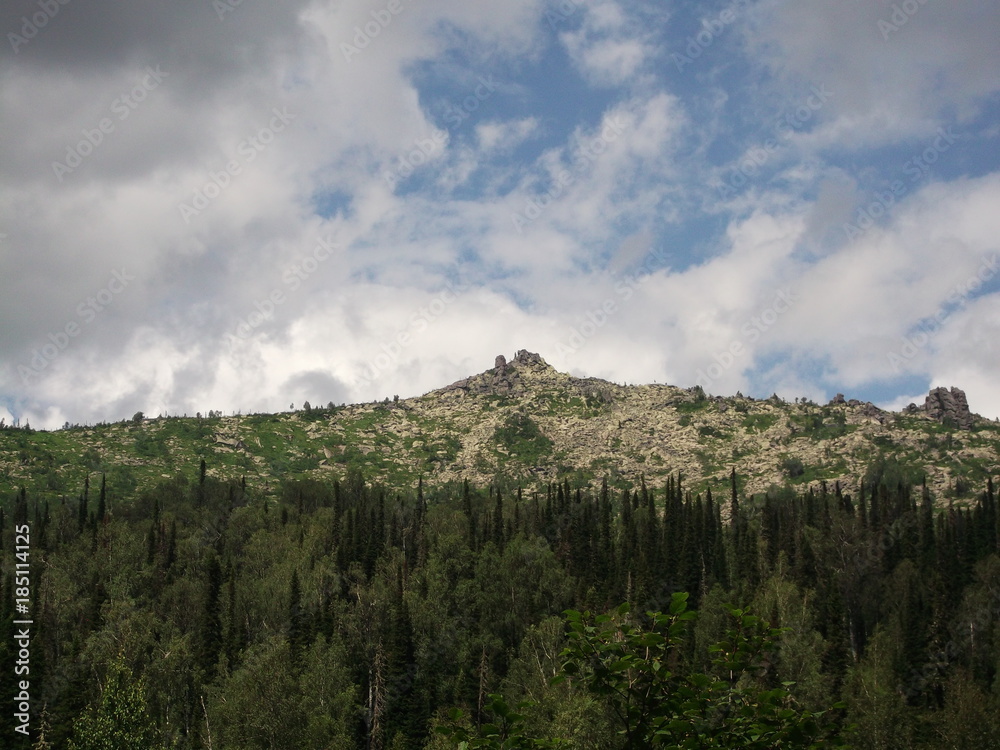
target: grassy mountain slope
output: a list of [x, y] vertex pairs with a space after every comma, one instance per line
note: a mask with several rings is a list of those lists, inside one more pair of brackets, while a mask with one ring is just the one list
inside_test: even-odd
[[1000, 424], [976, 417], [970, 430], [953, 429], [921, 413], [888, 413], [858, 402], [824, 405], [731, 397], [706, 397], [699, 390], [662, 385], [624, 386], [593, 378], [580, 379], [554, 370], [537, 355], [522, 351], [508, 364], [499, 357], [495, 368], [416, 398], [279, 414], [200, 418], [157, 418], [48, 432], [0, 430], [0, 481], [7, 485], [76, 496], [88, 472], [106, 472], [113, 496], [128, 497], [134, 490], [182, 474], [193, 480], [203, 458], [211, 475], [226, 478], [244, 477], [261, 492], [273, 491], [279, 479], [341, 477], [354, 468], [371, 478], [403, 483], [456, 481], [489, 482], [500, 476], [527, 483], [566, 477], [582, 481], [614, 479], [657, 481], [669, 473], [683, 472], [689, 486], [724, 488], [734, 465], [745, 492], [759, 492], [774, 484], [839, 480], [850, 489], [878, 456], [894, 458], [917, 482], [923, 474], [938, 501], [981, 486], [1000, 464]]

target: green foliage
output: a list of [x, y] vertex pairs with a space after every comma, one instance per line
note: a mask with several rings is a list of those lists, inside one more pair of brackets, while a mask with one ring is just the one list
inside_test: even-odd
[[863, 480], [866, 486], [873, 489], [883, 486], [893, 490], [900, 486], [919, 484], [921, 479], [921, 472], [914, 467], [905, 465], [894, 455], [882, 454], [870, 463], [864, 475]]
[[701, 391], [700, 396], [696, 393], [695, 399], [691, 401], [682, 401], [676, 404], [675, 408], [681, 414], [690, 414], [699, 412], [707, 409], [713, 404]]
[[553, 444], [551, 440], [542, 432], [535, 421], [525, 414], [519, 412], [513, 414], [506, 419], [502, 425], [495, 430], [494, 439], [497, 445], [502, 446], [512, 455], [529, 464], [535, 463], [540, 458], [551, 453]]
[[852, 429], [846, 423], [846, 415], [844, 410], [831, 407], [824, 407], [817, 409], [812, 409], [803, 413], [795, 414], [790, 417], [790, 421], [794, 426], [795, 430], [816, 441], [835, 439], [848, 433]]
[[[690, 626], [697, 614], [687, 608], [687, 593], [674, 593], [668, 613], [646, 612], [650, 624], [645, 628], [631, 620], [629, 604], [623, 604], [611, 614], [595, 615], [567, 610], [568, 644], [563, 651], [563, 672], [552, 681], [576, 680], [609, 705], [619, 724], [624, 748], [748, 748], [752, 749], [844, 747], [835, 725], [822, 711], [814, 713], [798, 706], [788, 690], [794, 683], [769, 688], [761, 685], [762, 662], [773, 649], [782, 630], [771, 628], [762, 619], [738, 609], [729, 610], [730, 624], [724, 640], [710, 647], [714, 674], [678, 671]], [[450, 724], [437, 730], [459, 743], [459, 748], [543, 748], [569, 746], [564, 740], [530, 738], [525, 735], [525, 711], [534, 705], [525, 701], [512, 710], [499, 695], [493, 694], [488, 705], [496, 719], [472, 733], [462, 726], [463, 712], [452, 711]]]
[[797, 457], [791, 456], [783, 459], [780, 464], [781, 471], [790, 479], [794, 479], [802, 476], [805, 472], [805, 468], [802, 460]]
[[754, 414], [748, 414], [741, 423], [745, 431], [752, 433], [760, 433], [764, 432], [776, 423], [779, 418], [777, 414], [769, 413], [756, 413]]
[[566, 674], [579, 676], [592, 691], [611, 700], [627, 748], [665, 747], [790, 748], [842, 747], [835, 725], [821, 712], [814, 713], [799, 707], [788, 691], [793, 682], [768, 689], [753, 679], [763, 672], [762, 660], [774, 649], [781, 630], [771, 628], [762, 619], [738, 609], [729, 610], [731, 621], [724, 640], [712, 646], [714, 674], [677, 672], [678, 654], [696, 613], [687, 609], [687, 593], [674, 593], [668, 613], [648, 612], [649, 628], [641, 628], [629, 620], [629, 606], [623, 605], [613, 614], [594, 617], [574, 611], [568, 612], [570, 646], [564, 651]]
[[475, 749], [480, 748], [487, 750], [544, 750], [570, 747], [567, 742], [561, 740], [533, 739], [525, 736], [525, 716], [521, 711], [532, 706], [531, 702], [524, 701], [512, 709], [499, 694], [490, 694], [486, 707], [493, 716], [493, 720], [480, 726], [477, 732], [471, 732], [463, 725], [464, 713], [459, 709], [453, 709], [449, 715], [451, 724], [436, 727], [436, 731], [457, 744], [459, 750]]
[[849, 671], [845, 692], [849, 715], [855, 724], [853, 744], [858, 750], [892, 750], [911, 746], [914, 721], [913, 713], [898, 690], [891, 665], [892, 645], [886, 631], [880, 630], [873, 638], [863, 659]]
[[155, 726], [148, 715], [143, 683], [135, 681], [130, 669], [120, 660], [111, 663], [99, 704], [83, 715], [76, 724], [73, 740], [69, 743], [70, 750], [134, 750], [139, 747], [151, 750], [161, 746], [157, 740]]
[[286, 639], [273, 638], [251, 648], [241, 666], [210, 691], [207, 717], [218, 746], [260, 750], [280, 747], [351, 748], [350, 728], [356, 709], [357, 692], [344, 666], [345, 655], [339, 644], [317, 641], [302, 661], [306, 666], [301, 673], [293, 668], [292, 655]]

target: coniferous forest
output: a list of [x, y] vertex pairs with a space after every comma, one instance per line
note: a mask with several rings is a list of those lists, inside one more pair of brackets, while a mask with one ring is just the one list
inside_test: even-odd
[[[340, 482], [287, 481], [275, 498], [248, 483], [215, 480], [202, 464], [131, 497], [113, 497], [100, 474], [91, 474], [75, 497], [12, 491], [2, 499], [2, 694], [16, 695], [15, 657], [16, 529], [29, 526], [31, 537], [31, 736], [21, 748], [340, 748], [569, 747], [573, 748], [712, 747], [1000, 748], [1000, 520], [992, 481], [969, 503], [944, 508], [889, 459], [871, 465], [853, 496], [826, 484], [746, 495], [735, 471], [728, 486], [693, 494], [679, 475], [658, 486], [572, 485], [568, 480], [532, 488], [498, 480], [494, 485], [382, 486], [351, 470]], [[3, 738], [17, 738], [16, 719], [8, 709], [1, 718]]]

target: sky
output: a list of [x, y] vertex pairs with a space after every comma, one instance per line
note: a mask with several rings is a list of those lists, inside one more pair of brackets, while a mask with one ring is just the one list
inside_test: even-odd
[[415, 396], [492, 367], [496, 355], [532, 350], [561, 371], [619, 382], [701, 386], [710, 394], [829, 400], [837, 393], [898, 410], [939, 386], [964, 388], [973, 412], [1000, 418], [1000, 7], [994, 0], [753, 0], [656, 2], [640, 0], [286, 0], [196, 0], [175, 4], [137, 0], [5, 0], [0, 18], [0, 419], [47, 429], [154, 415], [254, 412]]

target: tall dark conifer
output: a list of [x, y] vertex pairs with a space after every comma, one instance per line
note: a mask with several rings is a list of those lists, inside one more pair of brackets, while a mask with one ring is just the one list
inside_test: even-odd
[[207, 466], [206, 467], [206, 462], [203, 458], [200, 462], [199, 471], [199, 479], [197, 491], [197, 503], [198, 507], [203, 507], [205, 500], [205, 486]]
[[102, 474], [101, 486], [98, 505], [95, 520], [97, 524], [102, 524], [106, 519], [107, 510], [106, 507], [106, 475]]
[[493, 540], [498, 550], [502, 550], [504, 545], [504, 522], [502, 492], [498, 487], [495, 494], [495, 505], [492, 524]]
[[[477, 531], [477, 521], [473, 512], [471, 493], [468, 478], [463, 481], [462, 507], [467, 519], [468, 537], [469, 547], [474, 551], [477, 547], [476, 541]], [[536, 499], [536, 509], [537, 507], [537, 497]]]
[[730, 519], [731, 523], [735, 528], [738, 524], [739, 514], [739, 503], [737, 487], [737, 479], [735, 467], [731, 468], [730, 483], [731, 488], [730, 505]]
[[171, 523], [167, 541], [167, 548], [164, 565], [165, 570], [170, 570], [176, 560], [177, 552], [177, 523], [175, 518]]
[[288, 639], [294, 665], [299, 665], [300, 657], [308, 642], [308, 632], [306, 620], [301, 601], [301, 595], [300, 584], [297, 570], [293, 570], [289, 588], [289, 601], [288, 612], [289, 622]]
[[238, 615], [236, 585], [236, 576], [232, 565], [228, 565], [227, 570], [227, 619], [224, 648], [229, 666], [231, 671], [237, 659], [245, 644], [244, 630], [240, 623]]
[[198, 662], [205, 677], [205, 683], [210, 682], [215, 678], [217, 661], [222, 648], [222, 630], [219, 601], [222, 582], [222, 571], [216, 554], [211, 550], [207, 555], [206, 566], [205, 594], [199, 631], [198, 652]]
[[85, 478], [85, 482], [83, 494], [80, 496], [78, 512], [78, 527], [81, 532], [86, 524], [89, 513], [89, 471]]

